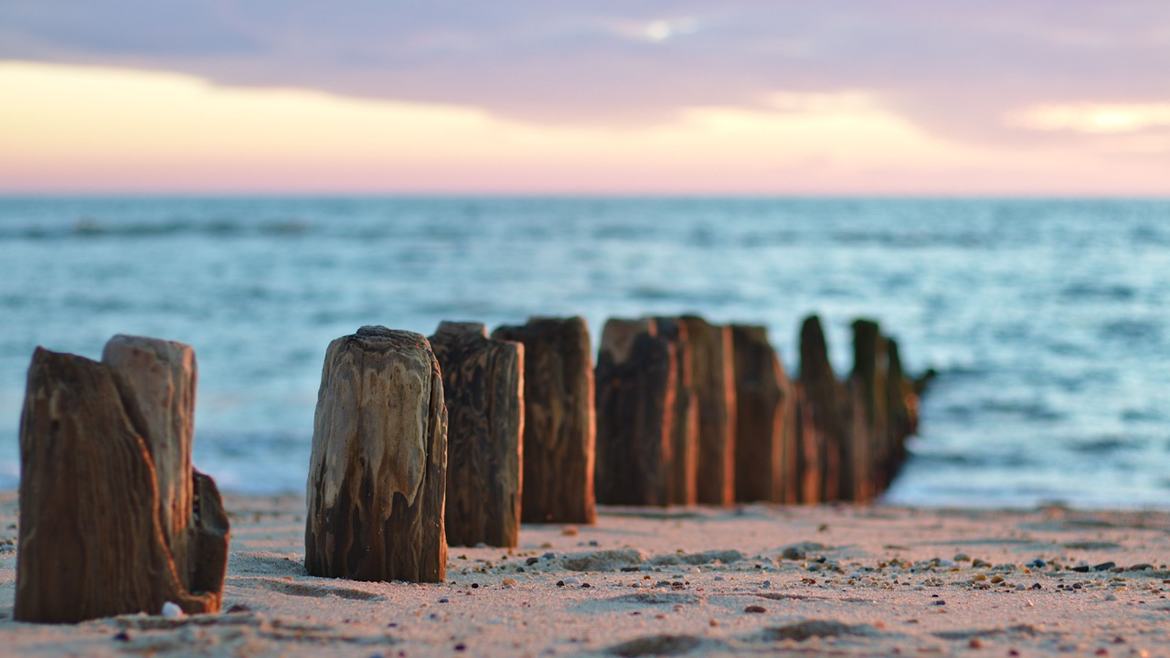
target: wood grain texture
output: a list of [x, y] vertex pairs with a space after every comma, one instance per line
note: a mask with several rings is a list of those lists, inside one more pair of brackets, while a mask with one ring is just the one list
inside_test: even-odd
[[583, 317], [566, 318], [533, 318], [523, 325], [498, 327], [493, 334], [494, 338], [523, 343], [525, 350], [524, 396], [525, 403], [522, 518], [523, 522], [593, 523], [595, 519], [594, 463], [595, 455], [594, 372], [588, 328]]
[[442, 322], [430, 341], [441, 368], [448, 421], [447, 493], [445, 518], [447, 540], [450, 545], [474, 546], [481, 542], [491, 546], [512, 547], [517, 546], [521, 515], [524, 346], [519, 343], [488, 338], [483, 324]]
[[447, 415], [439, 366], [426, 338], [415, 333], [368, 326], [332, 342], [326, 353], [315, 418], [312, 451], [307, 487], [306, 568], [311, 575], [378, 581], [441, 582], [445, 575], [447, 548], [444, 531], [447, 452]]
[[795, 502], [795, 495], [789, 500], [788, 487], [794, 487], [796, 443], [791, 429], [793, 401], [791, 385], [776, 353], [769, 342], [766, 327], [754, 325], [732, 325], [736, 411], [735, 474], [736, 500], [742, 502], [762, 501], [777, 502]]
[[673, 421], [675, 410], [675, 361], [671, 341], [658, 335], [654, 319], [610, 319], [604, 326], [596, 371], [597, 438], [596, 443], [596, 491], [598, 502], [609, 504], [665, 506], [670, 504], [674, 490]]
[[819, 317], [814, 315], [807, 318], [802, 324], [800, 338], [800, 381], [807, 408], [802, 417], [802, 432], [811, 432], [816, 436], [819, 450], [818, 463], [820, 471], [821, 501], [847, 500], [851, 498], [852, 484], [851, 473], [842, 473], [851, 458], [849, 442], [851, 434], [849, 404], [846, 390], [834, 373], [830, 362], [827, 345]]
[[106, 343], [101, 360], [116, 370], [123, 398], [133, 398], [136, 408], [142, 413], [144, 436], [154, 462], [158, 481], [160, 510], [165, 535], [176, 565], [180, 565], [180, 578], [185, 587], [190, 585], [191, 569], [187, 546], [193, 523], [192, 514], [194, 491], [191, 457], [193, 442], [197, 370], [194, 351], [190, 346], [176, 342], [144, 337], [116, 335]]
[[697, 503], [699, 407], [694, 387], [693, 358], [686, 331], [686, 327], [678, 318], [656, 317], [654, 321], [659, 335], [670, 343], [675, 373], [674, 408], [672, 420], [672, 466], [670, 504], [693, 505]]
[[697, 501], [702, 504], [729, 505], [734, 502], [735, 450], [735, 413], [733, 355], [730, 327], [714, 325], [696, 316], [684, 316], [679, 319], [685, 325], [692, 354], [693, 374], [699, 409], [698, 455], [697, 474]]
[[[193, 584], [214, 590], [190, 594], [171, 555], [162, 516], [157, 472], [146, 433], [148, 418], [164, 418], [167, 414], [141, 410], [114, 367], [77, 356], [36, 349], [30, 366], [20, 432], [21, 465], [19, 538], [14, 619], [37, 622], [72, 622], [112, 615], [142, 612], [158, 614], [164, 602], [172, 601], [190, 614], [218, 611], [227, 543], [226, 516], [220, 529], [223, 551], [218, 558], [209, 551], [202, 572], [205, 577]], [[221, 573], [218, 583], [206, 574]], [[179, 478], [173, 474], [163, 479], [172, 482]]]

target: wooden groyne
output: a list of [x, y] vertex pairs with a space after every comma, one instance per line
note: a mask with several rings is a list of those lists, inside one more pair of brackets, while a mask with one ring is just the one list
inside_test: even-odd
[[[845, 378], [834, 372], [820, 318], [809, 316], [799, 329], [799, 369], [788, 373], [763, 326], [713, 323], [694, 315], [609, 320], [605, 326], [595, 367], [588, 325], [583, 318], [537, 318], [489, 333], [481, 323], [443, 322], [432, 337], [370, 325], [332, 342], [326, 352], [316, 411], [307, 481], [306, 568], [311, 575], [357, 579], [441, 582], [445, 576], [448, 543], [516, 547], [521, 523], [593, 523], [596, 504], [651, 506], [764, 502], [788, 504], [871, 501], [889, 487], [907, 455], [906, 441], [918, 428], [918, 400], [931, 372], [916, 381], [904, 371], [898, 344], [872, 319], [852, 323], [853, 367]], [[228, 521], [213, 480], [191, 467], [195, 386], [195, 352], [185, 344], [119, 335], [110, 341], [100, 362], [37, 348], [30, 367], [21, 431], [20, 529], [14, 618], [24, 621], [68, 622], [121, 613], [156, 612], [168, 601], [191, 613], [218, 611], [227, 561]]]

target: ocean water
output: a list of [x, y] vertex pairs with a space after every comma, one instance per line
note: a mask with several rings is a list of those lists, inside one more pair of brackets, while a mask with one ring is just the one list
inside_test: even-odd
[[1170, 201], [1041, 200], [282, 198], [10, 199], [0, 199], [0, 487], [15, 487], [18, 475], [17, 432], [27, 364], [35, 345], [97, 357], [107, 337], [119, 332], [178, 339], [196, 347], [200, 371], [195, 462], [229, 490], [247, 492], [303, 491], [322, 356], [329, 340], [372, 322], [429, 334], [441, 319], [517, 322], [532, 314], [582, 314], [597, 334], [606, 317], [698, 311], [715, 320], [765, 323], [790, 370], [800, 319], [813, 311], [825, 319], [838, 372], [850, 368], [848, 322], [857, 315], [875, 317], [899, 340], [909, 369], [937, 368], [940, 374], [924, 403], [921, 433], [909, 463], [886, 498], [891, 502], [930, 505], [1026, 506], [1054, 500], [1081, 506], [1170, 507]]

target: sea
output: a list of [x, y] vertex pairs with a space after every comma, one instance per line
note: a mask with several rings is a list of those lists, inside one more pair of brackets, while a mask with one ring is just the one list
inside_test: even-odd
[[856, 317], [874, 317], [897, 339], [909, 370], [939, 372], [922, 405], [921, 431], [911, 444], [912, 456], [884, 499], [888, 503], [933, 506], [1026, 507], [1051, 503], [1087, 507], [1170, 508], [1170, 200], [767, 198], [365, 198], [247, 197], [0, 198], [0, 488], [15, 488], [19, 478], [18, 430], [27, 368], [35, 346], [98, 358], [108, 337], [121, 333], [176, 339], [195, 346], [200, 370], [194, 462], [229, 491], [248, 493], [303, 492], [324, 349], [331, 340], [371, 323], [431, 334], [440, 320], [475, 320], [494, 326], [538, 315], [583, 315], [597, 340], [606, 318], [698, 312], [717, 322], [764, 323], [789, 372], [796, 373], [796, 337], [801, 318], [816, 312], [826, 323], [834, 365], [843, 376], [851, 366], [849, 323]]

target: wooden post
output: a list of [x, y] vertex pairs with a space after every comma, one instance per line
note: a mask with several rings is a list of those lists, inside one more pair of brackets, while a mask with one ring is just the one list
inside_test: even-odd
[[447, 414], [439, 365], [426, 338], [419, 334], [366, 325], [352, 335], [333, 340], [326, 353], [316, 411], [307, 490], [308, 506], [305, 565], [311, 575], [363, 580], [441, 582], [445, 575], [447, 548], [444, 532], [447, 448]]
[[887, 338], [888, 377], [886, 406], [889, 425], [892, 437], [891, 462], [886, 465], [886, 483], [890, 483], [906, 458], [906, 440], [917, 431], [919, 399], [912, 380], [906, 376], [900, 357], [898, 343], [893, 338]]
[[193, 348], [181, 343], [148, 338], [117, 335], [108, 341], [103, 351], [102, 361], [116, 369], [121, 375], [118, 380], [123, 398], [131, 398], [142, 415], [144, 438], [153, 458], [158, 482], [161, 519], [165, 536], [185, 587], [190, 583], [187, 547], [194, 493], [193, 474], [191, 463], [197, 370]]
[[824, 486], [822, 482], [825, 470], [821, 462], [826, 451], [823, 447], [824, 439], [819, 427], [813, 422], [814, 413], [804, 388], [799, 382], [794, 387], [794, 412], [792, 426], [796, 443], [797, 501], [806, 504], [814, 504], [823, 502]]
[[686, 327], [678, 318], [656, 317], [654, 321], [659, 335], [670, 343], [675, 375], [674, 404], [672, 418], [672, 466], [670, 504], [693, 505], [697, 503], [699, 408], [694, 387], [693, 362], [692, 349], [687, 338]]
[[670, 341], [657, 335], [656, 322], [651, 319], [628, 320], [610, 319], [604, 327], [596, 371], [597, 439], [596, 448], [596, 493], [598, 501], [605, 504], [669, 506], [674, 491], [673, 434], [674, 398], [676, 386], [675, 362]]
[[593, 523], [595, 519], [594, 462], [595, 427], [593, 365], [587, 324], [582, 317], [564, 318], [534, 318], [524, 325], [498, 327], [493, 334], [494, 338], [521, 342], [525, 348], [524, 400], [525, 400], [522, 521], [539, 523]]
[[849, 413], [846, 391], [834, 374], [829, 358], [827, 345], [819, 317], [814, 315], [807, 318], [802, 325], [800, 341], [801, 364], [800, 379], [807, 408], [802, 417], [802, 431], [819, 435], [818, 465], [821, 472], [821, 501], [849, 500], [853, 486], [851, 469], [847, 470], [852, 458], [849, 448], [850, 429], [848, 423]]
[[165, 602], [174, 602], [189, 614], [219, 611], [227, 559], [228, 524], [213, 480], [190, 469], [190, 441], [195, 379], [194, 357], [188, 346], [149, 339], [118, 337], [108, 346], [110, 364], [37, 348], [31, 362], [21, 426], [20, 522], [14, 619], [33, 622], [75, 622], [99, 617], [142, 612], [158, 614]]
[[795, 495], [789, 498], [788, 487], [795, 487], [796, 444], [792, 432], [794, 401], [790, 383], [775, 351], [769, 342], [766, 327], [751, 325], [732, 325], [736, 401], [735, 480], [736, 500], [742, 502], [762, 501], [777, 502], [795, 502]]
[[854, 500], [870, 500], [888, 485], [887, 469], [892, 459], [893, 450], [888, 418], [887, 374], [888, 362], [885, 340], [876, 321], [857, 318], [852, 325], [853, 334], [854, 366], [850, 378], [850, 386], [854, 403], [854, 439], [859, 461], [855, 463]]
[[441, 368], [445, 401], [448, 411], [447, 490], [445, 518], [447, 540], [450, 545], [474, 546], [481, 542], [492, 546], [513, 547], [517, 545], [521, 517], [523, 404], [524, 347], [521, 343], [489, 339], [484, 324], [442, 322], [430, 341]]
[[699, 504], [729, 505], [734, 502], [735, 450], [735, 412], [733, 358], [730, 327], [713, 325], [696, 316], [684, 316], [680, 319], [687, 329], [688, 343], [692, 349], [694, 382], [698, 400], [699, 414], [697, 497]]

